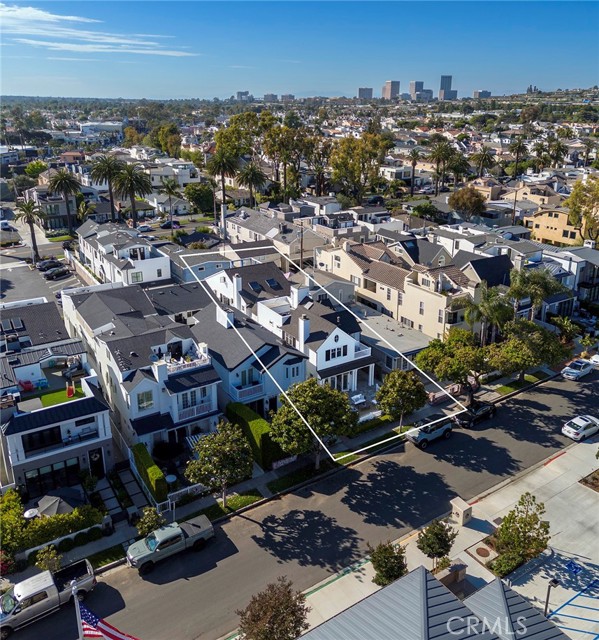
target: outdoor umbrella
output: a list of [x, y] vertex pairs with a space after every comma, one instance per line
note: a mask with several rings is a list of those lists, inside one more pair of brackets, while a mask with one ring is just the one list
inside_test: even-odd
[[71, 513], [75, 507], [83, 505], [84, 501], [80, 493], [75, 490], [62, 489], [61, 491], [52, 492], [42, 497], [39, 501], [37, 508], [40, 515], [49, 516], [61, 514]]

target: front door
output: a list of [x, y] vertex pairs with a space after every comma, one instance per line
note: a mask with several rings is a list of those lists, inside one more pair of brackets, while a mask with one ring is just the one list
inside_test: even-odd
[[100, 446], [100, 448], [88, 451], [90, 470], [91, 475], [96, 477], [100, 479], [105, 476], [104, 464], [103, 455], [103, 450]]

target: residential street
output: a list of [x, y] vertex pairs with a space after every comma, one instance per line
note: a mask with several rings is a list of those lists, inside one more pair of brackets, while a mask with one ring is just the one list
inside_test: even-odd
[[[566, 420], [576, 415], [597, 412], [597, 383], [599, 372], [595, 371], [580, 382], [551, 381], [500, 406], [494, 421], [482, 423], [471, 431], [457, 430], [449, 441], [436, 442], [425, 453], [408, 444], [316, 483], [278, 501], [274, 501], [233, 519], [217, 530], [217, 539], [200, 554], [172, 558], [144, 579], [128, 567], [120, 567], [100, 577], [97, 589], [89, 598], [89, 607], [119, 628], [144, 640], [191, 639], [214, 640], [233, 630], [238, 622], [234, 611], [246, 605], [251, 595], [280, 575], [287, 575], [299, 589], [305, 589], [365, 555], [367, 543], [398, 537], [449, 510], [449, 500], [456, 495], [468, 500], [515, 474], [534, 465], [571, 443], [559, 431]], [[19, 640], [65, 640], [77, 637], [74, 611], [69, 608], [18, 633]]]

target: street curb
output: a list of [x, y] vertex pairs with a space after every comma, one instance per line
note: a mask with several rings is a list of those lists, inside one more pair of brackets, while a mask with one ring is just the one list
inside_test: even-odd
[[122, 558], [102, 566], [95, 570], [95, 574], [100, 575], [112, 569], [122, 565], [126, 564], [126, 557]]

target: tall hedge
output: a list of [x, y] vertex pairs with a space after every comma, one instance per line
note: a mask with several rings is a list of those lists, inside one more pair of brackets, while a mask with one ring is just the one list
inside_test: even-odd
[[157, 502], [162, 502], [166, 501], [168, 492], [166, 480], [162, 471], [153, 460], [144, 443], [137, 443], [132, 449], [137, 470], [140, 476], [150, 491]]
[[229, 403], [226, 408], [225, 412], [229, 421], [239, 425], [248, 439], [251, 447], [254, 459], [263, 469], [270, 470], [274, 461], [282, 459], [288, 455], [281, 448], [278, 444], [273, 441], [270, 435], [270, 424], [251, 409], [242, 403]]

